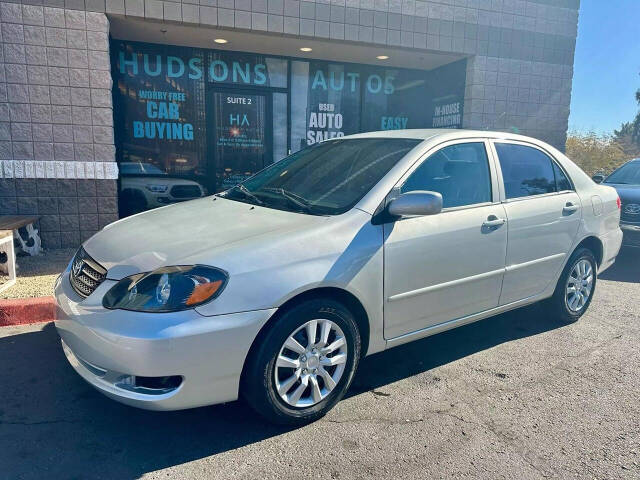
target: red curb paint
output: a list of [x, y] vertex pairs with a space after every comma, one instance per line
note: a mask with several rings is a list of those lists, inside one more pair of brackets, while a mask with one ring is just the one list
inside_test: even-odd
[[0, 326], [21, 325], [42, 322], [47, 322], [55, 320], [55, 299], [52, 296], [46, 297], [0, 300]]

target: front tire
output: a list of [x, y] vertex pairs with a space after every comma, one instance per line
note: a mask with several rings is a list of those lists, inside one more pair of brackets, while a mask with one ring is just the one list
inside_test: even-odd
[[567, 323], [575, 322], [586, 312], [594, 295], [597, 277], [597, 262], [591, 250], [584, 248], [579, 248], [572, 255], [566, 265], [559, 279], [553, 296], [548, 301], [547, 305], [551, 314]]
[[361, 341], [354, 315], [341, 304], [329, 299], [316, 299], [301, 303], [285, 311], [267, 331], [250, 355], [243, 377], [242, 394], [247, 403], [258, 413], [271, 422], [289, 425], [303, 425], [321, 418], [344, 396], [352, 381], [360, 358]]

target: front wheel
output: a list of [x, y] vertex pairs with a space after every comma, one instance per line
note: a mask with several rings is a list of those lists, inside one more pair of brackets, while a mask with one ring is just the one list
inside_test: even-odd
[[323, 416], [344, 396], [354, 376], [360, 355], [361, 342], [356, 322], [351, 312], [339, 303], [328, 299], [318, 299], [302, 303], [288, 310], [275, 321], [250, 356], [243, 380], [242, 393], [245, 399], [254, 410], [270, 421], [281, 424], [300, 425], [313, 421]]
[[566, 322], [575, 322], [586, 312], [592, 300], [596, 285], [597, 269], [597, 263], [591, 250], [581, 247], [572, 254], [559, 279], [553, 296], [548, 300], [548, 307], [552, 314]]

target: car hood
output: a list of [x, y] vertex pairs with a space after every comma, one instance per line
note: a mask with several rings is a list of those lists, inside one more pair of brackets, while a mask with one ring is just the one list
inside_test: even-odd
[[232, 245], [237, 246], [241, 242], [266, 241], [264, 237], [275, 236], [281, 237], [295, 230], [305, 229], [326, 221], [327, 217], [313, 216], [271, 209], [216, 197], [205, 198], [144, 212], [110, 224], [87, 241], [83, 246], [89, 255], [108, 270], [107, 277], [115, 280], [140, 272], [150, 271], [161, 266], [205, 263], [217, 252]]
[[636, 202], [640, 202], [640, 185], [617, 184], [613, 183], [603, 183], [603, 185], [614, 187], [618, 193], [623, 203]]
[[140, 176], [125, 176], [121, 177], [121, 184], [131, 185], [130, 184], [140, 185], [155, 184], [184, 185], [196, 185], [200, 186], [200, 184], [194, 181], [188, 179], [165, 176], [138, 175]]

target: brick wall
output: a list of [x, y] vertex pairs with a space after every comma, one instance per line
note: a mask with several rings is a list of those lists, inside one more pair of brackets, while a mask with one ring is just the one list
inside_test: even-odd
[[47, 6], [0, 2], [1, 61], [0, 81], [0, 214], [36, 214], [41, 216], [40, 228], [45, 248], [73, 247], [107, 223], [117, 219], [116, 167], [113, 134], [112, 101], [107, 16], [103, 13], [87, 12], [80, 10], [57, 8]]
[[5, 214], [35, 214], [40, 215], [39, 228], [44, 248], [67, 248], [76, 247], [106, 225], [118, 219], [117, 210], [116, 180], [64, 179], [28, 179], [24, 178], [10, 179], [0, 179], [0, 213]]

